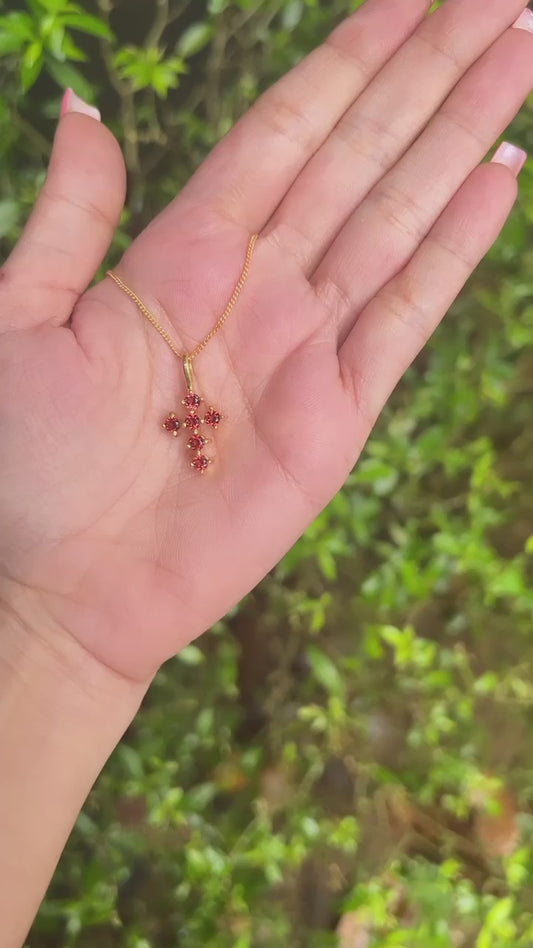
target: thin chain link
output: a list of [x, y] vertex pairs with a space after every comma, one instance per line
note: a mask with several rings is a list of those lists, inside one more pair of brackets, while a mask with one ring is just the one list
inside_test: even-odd
[[152, 324], [165, 340], [172, 350], [179, 358], [184, 358], [172, 341], [168, 334], [138, 297], [114, 272], [109, 270], [107, 274], [134, 302], [138, 307], [141, 312]]
[[249, 274], [252, 259], [256, 243], [258, 239], [258, 234], [254, 234], [249, 243], [243, 271], [230, 300], [225, 310], [213, 328], [191, 353], [181, 353], [176, 346], [169, 335], [135, 293], [112, 271], [108, 269], [107, 274], [128, 296], [136, 304], [140, 311], [150, 322], [166, 342], [176, 356], [182, 360], [188, 358], [191, 362], [206, 347], [211, 340], [222, 328], [232, 312], [240, 296]]

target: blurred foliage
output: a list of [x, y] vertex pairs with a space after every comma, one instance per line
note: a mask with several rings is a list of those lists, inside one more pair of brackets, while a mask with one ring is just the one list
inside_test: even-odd
[[[81, 815], [27, 944], [32, 948], [277, 948], [280, 944], [300, 948], [501, 948], [533, 945], [533, 638], [533, 507], [531, 503], [533, 332], [533, 168], [530, 162], [521, 178], [519, 203], [499, 242], [394, 395], [347, 485], [272, 574], [223, 622], [161, 670], [137, 718], [102, 774]], [[339, 0], [87, 0], [30, 0], [0, 4], [0, 141], [1, 165], [0, 235], [6, 252], [16, 239], [43, 180], [63, 85], [98, 103], [124, 147], [130, 181], [128, 204], [111, 252], [112, 261], [173, 194], [258, 93], [314, 46], [351, 7]], [[514, 123], [510, 138], [533, 151], [533, 112], [530, 104]]]

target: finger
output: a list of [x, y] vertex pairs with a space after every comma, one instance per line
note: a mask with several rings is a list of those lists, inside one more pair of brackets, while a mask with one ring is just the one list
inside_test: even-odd
[[65, 95], [62, 113], [56, 133], [48, 175], [33, 211], [15, 248], [2, 269], [0, 285], [0, 329], [25, 328], [47, 321], [60, 325], [67, 321], [74, 305], [89, 284], [109, 247], [123, 207], [125, 192], [125, 168], [119, 146], [109, 130], [99, 122], [99, 113], [68, 90]]
[[301, 173], [267, 226], [267, 232], [276, 244], [294, 255], [306, 273], [312, 272], [351, 213], [379, 180], [395, 163], [421, 132], [441, 104], [466, 71], [510, 25], [525, 5], [523, 0], [449, 0], [431, 16], [425, 19], [412, 36], [387, 64], [340, 121], [337, 127]]
[[389, 58], [411, 33], [428, 11], [431, 0], [368, 0], [360, 10], [341, 23], [321, 46], [316, 49], [262, 96], [213, 151], [180, 195], [180, 202], [186, 196], [193, 200], [216, 205], [225, 217], [242, 224], [250, 232], [262, 229], [291, 184], [312, 155], [328, 136], [345, 111]]
[[[482, 165], [474, 171], [437, 222], [407, 267], [392, 280], [365, 308], [339, 353], [341, 372], [347, 388], [353, 396], [361, 425], [361, 447], [395, 386], [430, 337], [472, 273], [498, 236], [512, 208], [517, 192], [516, 178], [526, 158], [525, 152], [508, 145], [495, 155], [492, 163]], [[507, 168], [498, 162], [507, 162]]]
[[452, 197], [516, 114], [533, 85], [533, 35], [520, 30], [511, 29], [507, 31], [473, 67], [457, 87], [423, 134], [389, 174], [384, 177], [351, 217], [313, 275], [312, 282], [318, 295], [332, 314], [331, 328], [337, 331], [340, 343], [345, 339], [362, 307], [406, 264]]

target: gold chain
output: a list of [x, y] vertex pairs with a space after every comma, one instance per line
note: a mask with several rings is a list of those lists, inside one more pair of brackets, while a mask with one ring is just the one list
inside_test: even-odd
[[159, 323], [137, 295], [112, 271], [108, 269], [107, 274], [128, 296], [137, 306], [141, 312], [151, 323], [167, 343], [176, 356], [185, 361], [191, 362], [208, 344], [213, 337], [218, 333], [225, 323], [233, 310], [239, 298], [248, 276], [255, 247], [259, 234], [254, 234], [249, 243], [244, 268], [230, 300], [224, 312], [213, 328], [191, 353], [180, 353], [167, 332]]

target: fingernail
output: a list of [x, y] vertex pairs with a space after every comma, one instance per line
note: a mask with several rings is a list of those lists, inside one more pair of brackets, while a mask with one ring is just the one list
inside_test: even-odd
[[522, 13], [513, 24], [513, 27], [516, 28], [531, 32], [533, 33], [533, 11], [527, 7]]
[[499, 147], [492, 158], [492, 162], [502, 164], [509, 168], [517, 177], [519, 175], [526, 162], [528, 156], [526, 151], [508, 142], [503, 142]]
[[76, 112], [85, 114], [99, 121], [101, 120], [101, 115], [99, 110], [95, 107], [90, 105], [74, 93], [72, 89], [68, 88], [65, 92], [62, 101], [60, 113], [61, 119], [67, 112]]

